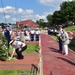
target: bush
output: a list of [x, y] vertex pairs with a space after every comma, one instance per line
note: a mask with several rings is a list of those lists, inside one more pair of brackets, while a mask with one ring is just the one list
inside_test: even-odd
[[8, 50], [7, 45], [7, 41], [4, 36], [3, 36], [1, 32], [0, 33], [0, 60], [3, 60], [4, 61], [8, 59]]

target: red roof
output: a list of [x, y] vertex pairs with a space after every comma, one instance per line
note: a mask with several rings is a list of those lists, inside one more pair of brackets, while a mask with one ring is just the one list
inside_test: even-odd
[[16, 23], [17, 25], [21, 25], [30, 27], [31, 28], [35, 28], [39, 27], [39, 25], [33, 21], [31, 20], [24, 20], [26, 21], [21, 21]]

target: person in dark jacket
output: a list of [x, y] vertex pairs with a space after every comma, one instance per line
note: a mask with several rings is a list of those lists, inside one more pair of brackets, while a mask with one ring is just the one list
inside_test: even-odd
[[10, 27], [8, 26], [7, 25], [5, 32], [4, 30], [4, 35], [8, 43], [8, 50], [9, 48], [9, 42], [11, 41], [10, 30], [9, 32]]
[[58, 52], [62, 53], [62, 41], [61, 37], [63, 32], [62, 31], [62, 26], [60, 24], [59, 29], [59, 31], [57, 37], [58, 35], [59, 44], [59, 48]]

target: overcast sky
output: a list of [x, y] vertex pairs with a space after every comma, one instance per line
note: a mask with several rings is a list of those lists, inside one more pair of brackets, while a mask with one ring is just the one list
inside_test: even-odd
[[34, 21], [41, 19], [45, 19], [43, 20], [46, 21], [46, 16], [49, 14], [51, 14], [55, 11], [60, 9], [60, 4], [64, 1], [73, 1], [71, 0], [0, 0], [0, 23], [3, 22], [12, 23], [16, 23], [16, 21], [26, 20], [30, 19]]

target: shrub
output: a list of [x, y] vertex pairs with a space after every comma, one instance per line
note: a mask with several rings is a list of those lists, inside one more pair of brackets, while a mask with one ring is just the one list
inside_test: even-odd
[[3, 60], [4, 61], [8, 59], [8, 52], [7, 41], [5, 37], [3, 36], [1, 32], [0, 33], [0, 60]]

